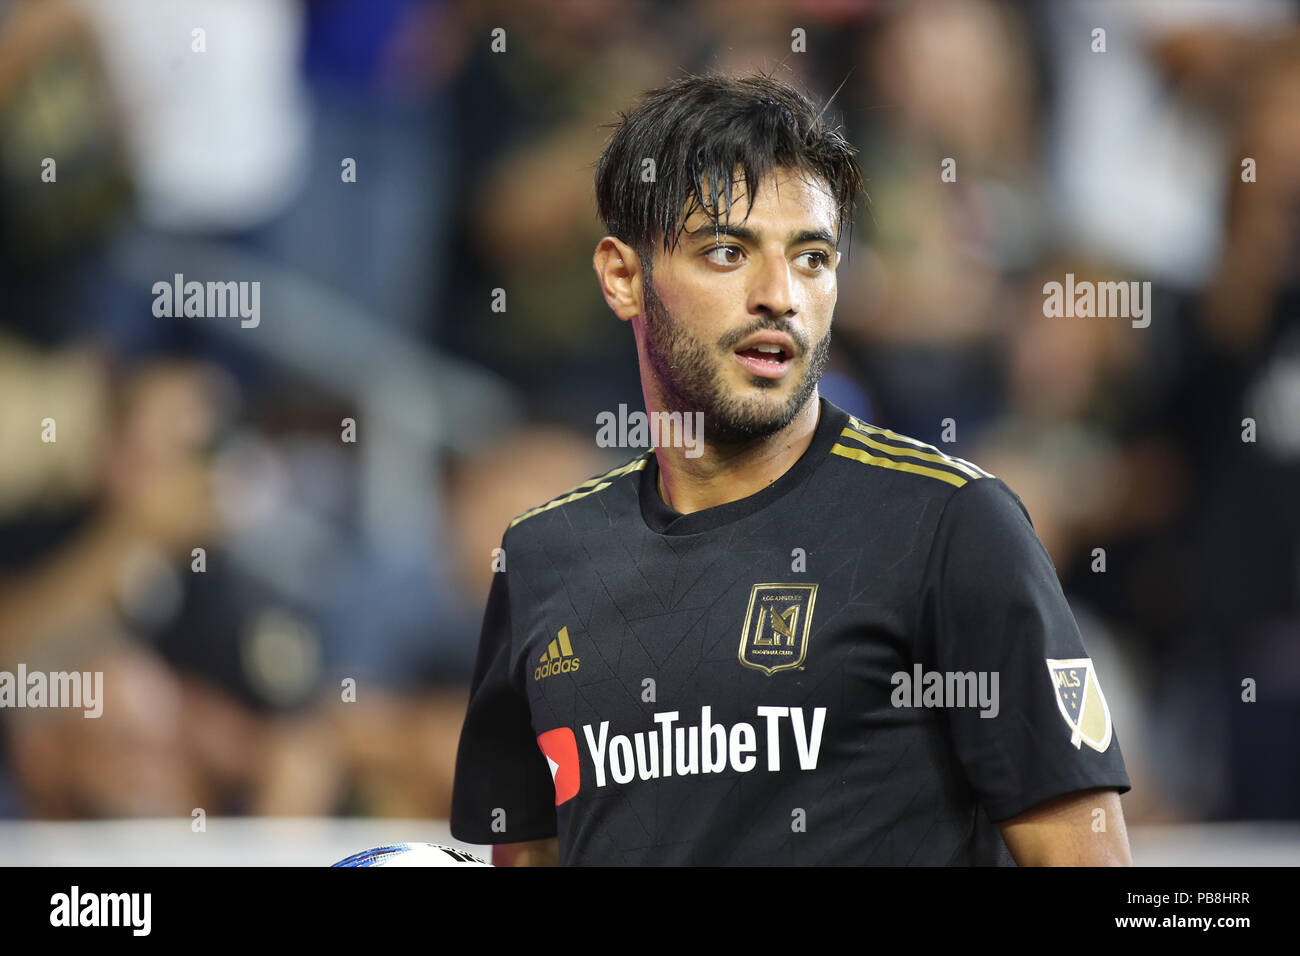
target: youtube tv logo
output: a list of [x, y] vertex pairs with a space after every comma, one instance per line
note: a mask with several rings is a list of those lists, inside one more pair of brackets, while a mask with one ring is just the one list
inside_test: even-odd
[[541, 734], [537, 739], [538, 746], [546, 758], [552, 775], [555, 789], [555, 802], [558, 807], [579, 793], [581, 777], [576, 736], [571, 728], [561, 727]]

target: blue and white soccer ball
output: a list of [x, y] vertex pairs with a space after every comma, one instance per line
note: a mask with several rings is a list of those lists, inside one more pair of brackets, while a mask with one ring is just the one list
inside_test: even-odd
[[493, 865], [462, 850], [446, 846], [427, 843], [398, 843], [371, 848], [350, 856], [332, 865], [332, 867], [434, 867], [462, 866], [490, 866]]

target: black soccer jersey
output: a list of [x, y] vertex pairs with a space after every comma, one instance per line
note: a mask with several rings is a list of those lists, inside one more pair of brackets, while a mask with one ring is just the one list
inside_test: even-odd
[[1055, 796], [1094, 787], [1130, 788], [1106, 703], [1052, 565], [1018, 499], [1001, 481], [937, 449], [861, 421], [823, 399], [813, 441], [779, 480], [745, 499], [681, 516], [657, 492], [657, 460], [651, 451], [513, 520], [503, 539], [505, 565], [492, 584], [456, 770], [450, 829], [458, 839], [475, 844], [530, 841], [557, 835], [563, 864], [1010, 864], [1010, 853], [994, 825]]

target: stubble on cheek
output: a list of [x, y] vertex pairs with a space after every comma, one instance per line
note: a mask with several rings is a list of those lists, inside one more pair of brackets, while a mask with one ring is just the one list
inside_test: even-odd
[[[674, 320], [650, 283], [646, 283], [646, 353], [655, 374], [666, 411], [704, 412], [705, 439], [716, 444], [736, 444], [764, 437], [788, 425], [808, 401], [828, 361], [831, 329], [805, 353], [805, 364], [801, 378], [784, 401], [758, 397], [741, 398], [727, 383], [729, 354], [720, 344], [711, 346], [694, 336], [684, 324]], [[782, 381], [749, 376], [751, 386], [773, 392], [781, 388]]]

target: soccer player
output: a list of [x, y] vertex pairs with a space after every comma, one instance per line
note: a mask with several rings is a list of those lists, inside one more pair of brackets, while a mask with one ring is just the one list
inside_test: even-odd
[[[618, 125], [598, 165], [595, 193], [608, 234], [595, 248], [594, 267], [609, 308], [634, 332], [646, 409], [671, 424], [652, 449], [513, 519], [503, 538], [504, 566], [492, 583], [456, 769], [450, 829], [462, 841], [493, 845], [497, 864], [1130, 864], [1119, 794], [1130, 787], [1104, 698], [1054, 570], [1018, 498], [997, 478], [941, 450], [860, 420], [818, 396], [818, 379], [828, 357], [840, 243], [863, 185], [852, 147], [803, 94], [769, 77], [683, 79], [648, 94]], [[702, 441], [687, 426], [702, 415]]]

